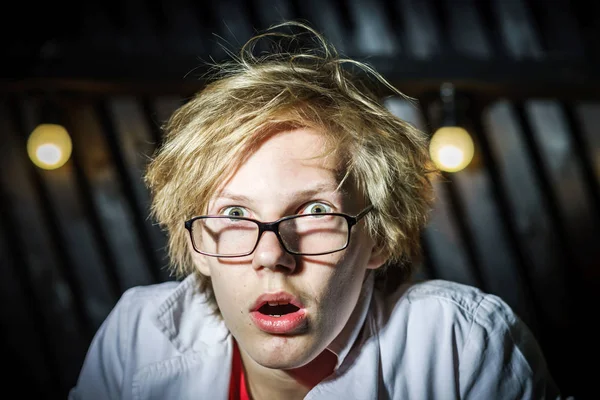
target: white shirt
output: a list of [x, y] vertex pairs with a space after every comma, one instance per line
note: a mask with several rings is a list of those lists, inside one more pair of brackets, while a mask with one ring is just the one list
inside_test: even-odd
[[[328, 348], [339, 357], [334, 373], [311, 390], [304, 399], [560, 399], [539, 347], [528, 329], [501, 299], [472, 287], [446, 281], [437, 280], [401, 286], [393, 295], [385, 296], [375, 289], [371, 276], [365, 281], [359, 301], [345, 328]], [[223, 321], [212, 313], [202, 294], [197, 292], [197, 280], [192, 275], [180, 283], [172, 282], [128, 289], [93, 338], [76, 386], [68, 395], [71, 400], [228, 399], [233, 340]]]

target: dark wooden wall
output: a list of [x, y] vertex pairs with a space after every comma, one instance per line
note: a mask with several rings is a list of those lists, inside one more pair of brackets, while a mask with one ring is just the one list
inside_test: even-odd
[[[4, 14], [6, 24], [28, 17], [47, 30], [37, 34], [14, 35], [3, 44], [7, 60], [0, 84], [0, 355], [10, 369], [0, 380], [6, 384], [27, 380], [27, 393], [62, 398], [74, 383], [91, 337], [124, 290], [130, 287], [168, 280], [164, 233], [148, 218], [148, 194], [140, 178], [148, 157], [161, 139], [160, 125], [193, 91], [201, 89], [200, 70], [186, 76], [207, 55], [223, 58], [212, 31], [233, 42], [243, 42], [253, 31], [283, 18], [304, 18], [323, 31], [343, 52], [371, 62], [402, 90], [420, 101], [416, 107], [396, 97], [385, 101], [394, 113], [430, 133], [436, 126], [436, 96], [441, 82], [452, 81], [465, 99], [463, 122], [476, 141], [476, 156], [470, 167], [456, 174], [448, 174], [435, 184], [438, 201], [423, 237], [425, 255], [419, 275], [424, 278], [441, 278], [474, 285], [504, 298], [529, 325], [540, 342], [557, 381], [565, 393], [585, 398], [596, 392], [594, 351], [598, 352], [598, 331], [593, 320], [600, 302], [600, 76], [598, 44], [598, 6], [563, 0], [470, 0], [222, 1], [204, 5], [182, 0], [70, 3], [73, 18], [59, 7], [42, 6], [42, 11], [54, 18], [52, 25], [40, 13]], [[68, 129], [75, 145], [72, 159], [56, 171], [41, 171], [28, 160], [25, 144], [30, 131], [41, 121], [50, 99], [61, 111], [56, 116]]]

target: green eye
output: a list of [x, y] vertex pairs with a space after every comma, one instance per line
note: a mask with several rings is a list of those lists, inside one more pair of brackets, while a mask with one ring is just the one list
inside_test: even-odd
[[240, 217], [244, 217], [245, 215], [245, 211], [243, 208], [239, 207], [227, 207], [223, 212], [224, 215], [229, 216]]
[[329, 207], [324, 204], [320, 203], [316, 203], [312, 205], [310, 205], [307, 209], [308, 213], [313, 214], [318, 214], [330, 212], [330, 207]]
[[314, 205], [313, 207], [312, 205], [310, 212], [313, 213], [321, 213], [325, 212], [324, 208], [320, 205]]

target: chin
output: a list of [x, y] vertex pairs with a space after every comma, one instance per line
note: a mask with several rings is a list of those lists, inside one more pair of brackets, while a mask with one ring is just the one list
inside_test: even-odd
[[271, 336], [266, 340], [262, 338], [260, 345], [254, 347], [247, 352], [257, 363], [266, 368], [283, 370], [290, 369], [299, 368], [313, 360], [319, 354], [315, 350], [311, 351], [312, 346], [300, 337], [275, 336]]

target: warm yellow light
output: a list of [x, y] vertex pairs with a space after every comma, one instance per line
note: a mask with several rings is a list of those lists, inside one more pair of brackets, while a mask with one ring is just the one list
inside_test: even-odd
[[57, 145], [53, 144], [43, 144], [37, 148], [36, 153], [37, 158], [42, 162], [48, 165], [54, 165], [59, 163], [62, 155], [62, 151]]
[[430, 154], [432, 159], [439, 169], [449, 172], [456, 172], [465, 168], [472, 160], [474, 153], [474, 144], [472, 138], [466, 130], [460, 127], [442, 127], [435, 132], [430, 142]]
[[59, 168], [67, 162], [71, 154], [72, 148], [71, 138], [63, 126], [55, 124], [40, 124], [34, 129], [29, 138], [27, 144], [28, 155], [34, 164], [41, 168], [50, 170]]

